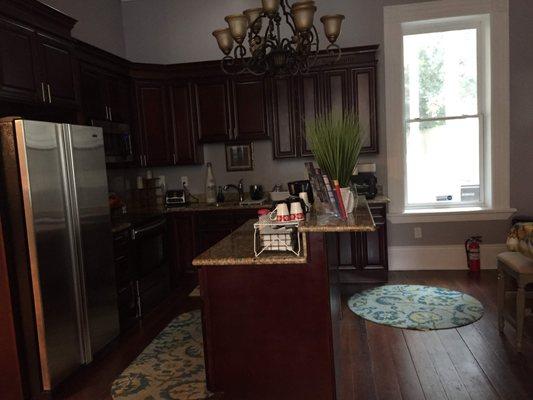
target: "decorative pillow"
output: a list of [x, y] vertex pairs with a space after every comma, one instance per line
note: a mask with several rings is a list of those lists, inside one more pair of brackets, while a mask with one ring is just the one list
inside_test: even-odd
[[510, 231], [507, 237], [507, 246], [510, 251], [518, 251], [528, 257], [533, 258], [533, 223], [529, 222], [527, 223], [518, 223], [513, 226]]

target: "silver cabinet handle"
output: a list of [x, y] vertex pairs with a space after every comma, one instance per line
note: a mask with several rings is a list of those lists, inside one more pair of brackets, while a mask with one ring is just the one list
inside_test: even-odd
[[47, 84], [48, 98], [50, 104], [52, 103], [51, 90], [50, 84]]
[[105, 119], [108, 120], [109, 120], [108, 106], [106, 104], [105, 106], [105, 112], [106, 114]]
[[42, 98], [43, 103], [46, 103], [45, 86], [44, 82], [41, 82], [41, 86]]
[[107, 107], [109, 108], [109, 120], [111, 121], [113, 120], [112, 115], [112, 109], [111, 107]]

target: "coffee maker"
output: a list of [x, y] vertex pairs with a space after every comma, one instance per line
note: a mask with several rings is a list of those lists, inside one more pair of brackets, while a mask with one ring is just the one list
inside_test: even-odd
[[313, 192], [311, 184], [309, 180], [301, 180], [297, 181], [294, 181], [287, 183], [290, 195], [292, 196], [299, 197], [300, 192], [306, 192], [309, 200], [310, 205], [311, 204], [315, 203], [314, 202]]
[[358, 195], [364, 195], [368, 199], [374, 199], [377, 194], [377, 179], [375, 175], [376, 169], [376, 165], [373, 163], [366, 164], [361, 164], [357, 167], [356, 174], [351, 177], [351, 181], [355, 186], [357, 190]]

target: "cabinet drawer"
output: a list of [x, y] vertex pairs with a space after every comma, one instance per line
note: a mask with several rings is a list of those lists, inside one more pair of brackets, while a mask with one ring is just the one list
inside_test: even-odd
[[382, 203], [376, 203], [372, 204], [369, 204], [369, 208], [371, 213], [374, 218], [379, 217], [385, 218], [386, 216], [386, 204]]

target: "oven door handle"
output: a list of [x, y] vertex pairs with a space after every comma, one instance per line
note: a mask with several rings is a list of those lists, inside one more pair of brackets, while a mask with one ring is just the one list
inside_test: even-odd
[[156, 230], [165, 225], [166, 221], [164, 218], [159, 221], [151, 225], [149, 225], [140, 229], [133, 229], [132, 232], [132, 239], [135, 240], [140, 235], [144, 234], [153, 230]]

